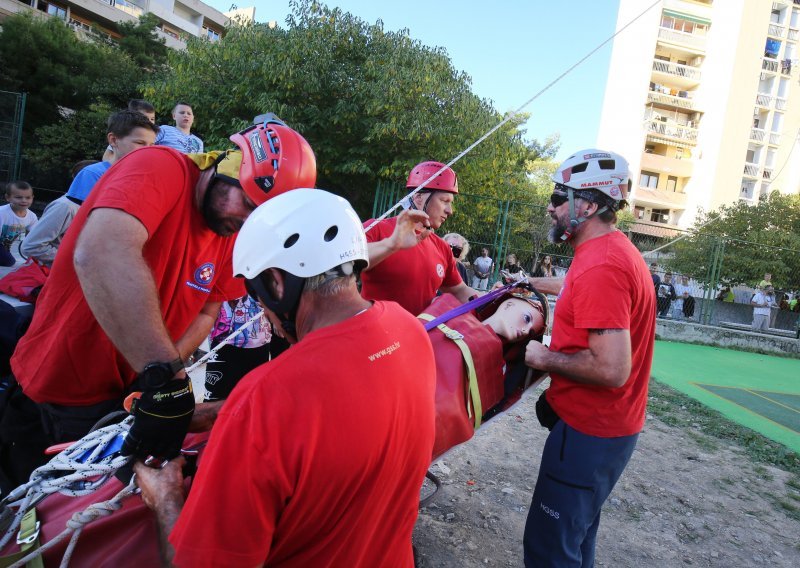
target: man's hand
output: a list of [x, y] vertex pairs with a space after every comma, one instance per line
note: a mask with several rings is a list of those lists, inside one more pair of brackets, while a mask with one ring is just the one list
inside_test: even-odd
[[136, 461], [133, 466], [133, 470], [136, 476], [136, 483], [141, 490], [142, 499], [151, 510], [156, 511], [161, 507], [170, 503], [182, 506], [184, 500], [183, 491], [183, 479], [182, 469], [185, 464], [184, 457], [179, 457], [166, 463], [164, 467], [160, 469], [153, 468], [146, 466], [140, 461]]
[[195, 406], [194, 396], [189, 378], [169, 380], [164, 386], [142, 392], [140, 397], [133, 399], [130, 412], [134, 417], [134, 422], [123, 443], [121, 451], [122, 455], [133, 455], [138, 458], [154, 457], [169, 460], [179, 455], [182, 443], [191, 422]]
[[218, 416], [218, 414], [225, 400], [220, 401], [208, 402], [197, 404], [189, 428], [189, 432], [197, 433], [202, 432], [206, 432], [211, 430]]
[[525, 358], [525, 364], [529, 367], [540, 370], [547, 371], [547, 361], [550, 355], [548, 347], [536, 341], [531, 341], [526, 345]]
[[430, 226], [428, 221], [429, 217], [425, 212], [417, 210], [404, 210], [397, 218], [397, 223], [390, 239], [395, 250], [401, 250], [415, 246], [430, 235], [433, 230]]

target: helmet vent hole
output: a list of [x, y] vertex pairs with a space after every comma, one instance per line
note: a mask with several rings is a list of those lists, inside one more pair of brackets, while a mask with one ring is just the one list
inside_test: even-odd
[[603, 160], [599, 160], [598, 162], [601, 170], [612, 170], [616, 168], [615, 160], [611, 159], [607, 159]]
[[572, 167], [572, 173], [580, 173], [586, 171], [588, 167], [588, 162], [583, 162]]
[[283, 246], [287, 249], [291, 247], [299, 240], [300, 236], [297, 232], [286, 239]]
[[325, 242], [330, 242], [337, 236], [338, 232], [338, 226], [334, 225], [329, 228], [325, 233], [323, 238]]

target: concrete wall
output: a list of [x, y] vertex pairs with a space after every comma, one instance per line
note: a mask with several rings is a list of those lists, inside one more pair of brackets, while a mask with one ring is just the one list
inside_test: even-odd
[[685, 322], [658, 319], [656, 327], [657, 337], [662, 340], [702, 344], [730, 348], [737, 348], [791, 356], [800, 358], [800, 340], [767, 335], [744, 331], [739, 331]]
[[[709, 303], [713, 303], [713, 311], [712, 316], [709, 322], [710, 325], [718, 325], [722, 322], [728, 322], [744, 324], [751, 324], [753, 320], [753, 310], [752, 306], [742, 303], [730, 303], [711, 300], [705, 300], [701, 298], [696, 298], [696, 304], [694, 320], [698, 319], [700, 312], [700, 307]], [[774, 308], [771, 315], [770, 327], [783, 330], [795, 330], [800, 314], [792, 312], [779, 310]]]

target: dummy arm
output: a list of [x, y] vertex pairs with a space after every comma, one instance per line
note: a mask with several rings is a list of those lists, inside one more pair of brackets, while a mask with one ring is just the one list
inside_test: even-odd
[[397, 251], [415, 246], [430, 234], [430, 229], [423, 227], [421, 233], [417, 234], [417, 223], [427, 224], [428, 215], [422, 211], [414, 210], [405, 210], [397, 218], [397, 223], [392, 235], [380, 241], [368, 243], [369, 267], [364, 271], [369, 271]]
[[623, 386], [628, 380], [631, 370], [631, 349], [630, 332], [626, 329], [591, 329], [588, 335], [589, 348], [570, 354], [551, 351], [545, 346], [535, 341], [529, 342], [526, 350], [525, 361], [528, 366], [537, 369], [560, 374], [580, 383], [614, 388]]
[[150, 269], [142, 255], [142, 249], [148, 238], [147, 230], [138, 219], [121, 210], [101, 207], [91, 212], [78, 239], [73, 260], [76, 272], [86, 300], [95, 317], [112, 342], [136, 372], [140, 372], [149, 362], [174, 360], [179, 354], [163, 323], [156, 286]]

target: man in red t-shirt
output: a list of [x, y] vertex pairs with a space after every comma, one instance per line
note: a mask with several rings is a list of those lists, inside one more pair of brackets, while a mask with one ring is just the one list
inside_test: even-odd
[[629, 180], [628, 164], [619, 154], [588, 148], [569, 157], [554, 174], [555, 187], [548, 210], [554, 222], [549, 236], [553, 242], [565, 241], [574, 248], [575, 256], [565, 279], [531, 278], [531, 284], [548, 293], [558, 293], [552, 337], [549, 348], [531, 341], [526, 350], [526, 362], [530, 367], [551, 372], [551, 385], [535, 406], [541, 423], [551, 430], [546, 443], [524, 535], [525, 566], [592, 566], [601, 508], [627, 464], [644, 423], [655, 332], [655, 296], [649, 271], [637, 248], [615, 227], [617, 210], [625, 206]]
[[323, 191], [300, 189], [278, 197], [258, 208], [244, 225], [234, 248], [234, 271], [248, 279], [248, 288], [267, 308], [295, 323], [298, 343], [280, 357], [252, 371], [239, 383], [220, 412], [185, 506], [180, 459], [169, 463], [162, 471], [135, 465], [144, 502], [156, 512], [163, 543], [164, 562], [193, 567], [232, 566], [413, 566], [411, 535], [417, 515], [419, 492], [433, 449], [435, 366], [431, 345], [422, 326], [394, 302], [367, 302], [358, 293], [355, 276], [368, 263], [367, 243], [359, 219], [346, 200]]
[[[370, 266], [362, 274], [362, 294], [365, 299], [395, 301], [412, 314], [417, 315], [428, 306], [439, 290], [455, 295], [463, 303], [479, 293], [464, 283], [460, 275], [452, 252], [448, 244], [432, 232], [440, 227], [452, 213], [452, 204], [458, 192], [456, 173], [449, 166], [410, 198], [407, 204], [409, 209], [394, 218], [381, 221], [366, 233], [369, 244]], [[445, 166], [438, 162], [422, 162], [411, 170], [407, 183], [407, 189], [417, 188]], [[365, 223], [365, 227], [371, 225], [371, 220]]]
[[10, 360], [18, 387], [1, 423], [3, 470], [13, 466], [15, 482], [27, 481], [27, 473], [44, 460], [42, 449], [48, 445], [75, 440], [85, 435], [97, 420], [112, 410], [121, 409], [124, 396], [133, 390], [144, 392], [132, 407], [135, 420], [123, 450], [138, 456], [174, 457], [178, 451], [194, 411], [194, 398], [182, 363], [209, 333], [222, 301], [244, 296], [243, 285], [232, 278], [231, 257], [234, 235], [257, 204], [292, 188], [315, 185], [316, 171], [313, 153], [304, 138], [280, 121], [257, 124], [231, 137], [241, 150], [185, 156], [171, 149], [152, 147], [131, 152], [105, 174], [81, 208], [64, 239], [46, 285], [40, 295], [31, 325]]

